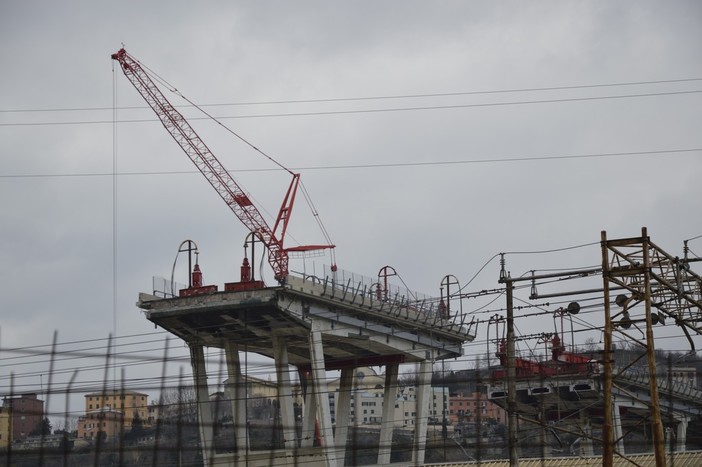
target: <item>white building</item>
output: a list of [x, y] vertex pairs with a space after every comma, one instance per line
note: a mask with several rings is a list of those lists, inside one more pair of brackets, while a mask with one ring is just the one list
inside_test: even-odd
[[[353, 394], [351, 398], [350, 421], [354, 426], [363, 425], [378, 425], [382, 422], [384, 387], [385, 378], [369, 367], [356, 368], [354, 375]], [[412, 386], [404, 386], [398, 388], [392, 424], [396, 427], [410, 427], [414, 425], [417, 410], [416, 403], [416, 388]], [[448, 416], [449, 391], [446, 387], [432, 388], [429, 404], [429, 419], [441, 420], [444, 413]], [[336, 409], [336, 402], [341, 380], [337, 379], [328, 383], [332, 422], [335, 423], [337, 418]]]

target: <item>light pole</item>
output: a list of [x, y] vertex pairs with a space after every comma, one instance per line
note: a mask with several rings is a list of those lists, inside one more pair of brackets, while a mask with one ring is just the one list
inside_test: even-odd
[[193, 240], [189, 239], [182, 241], [178, 248], [174, 261], [172, 269], [171, 278], [171, 295], [175, 297], [174, 280], [174, 273], [178, 257], [180, 253], [184, 252], [188, 252], [188, 288], [192, 287], [192, 254], [195, 253], [196, 257], [196, 265], [197, 263], [197, 255], [199, 255], [199, 251], [197, 245]]

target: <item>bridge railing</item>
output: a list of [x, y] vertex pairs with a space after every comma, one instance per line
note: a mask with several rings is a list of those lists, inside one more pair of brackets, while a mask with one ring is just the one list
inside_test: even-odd
[[413, 291], [406, 287], [389, 284], [379, 284], [378, 279], [343, 270], [338, 270], [334, 272], [325, 271], [321, 277], [317, 275], [296, 272], [292, 274], [301, 278], [304, 282], [312, 284], [326, 297], [362, 306], [366, 306], [380, 313], [391, 314], [398, 318], [419, 322], [426, 325], [430, 324], [463, 332], [473, 338], [472, 323], [467, 321], [467, 315], [455, 314], [450, 317], [440, 305], [440, 298], [430, 296], [419, 292]]
[[[659, 389], [677, 397], [683, 397], [702, 401], [702, 391], [689, 384], [684, 384], [677, 381], [672, 381], [665, 377], [658, 377], [657, 384]], [[615, 370], [615, 374], [619, 375], [625, 379], [641, 385], [649, 385], [650, 380], [648, 368], [628, 368]]]

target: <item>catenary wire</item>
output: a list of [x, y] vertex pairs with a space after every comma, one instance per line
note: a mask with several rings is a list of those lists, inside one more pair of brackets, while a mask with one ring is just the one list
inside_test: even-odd
[[[698, 152], [702, 152], [702, 148], [683, 148], [679, 149], [596, 153], [568, 155], [536, 156], [517, 156], [500, 157], [493, 159], [481, 159], [449, 161], [414, 162], [367, 164], [328, 166], [310, 166], [292, 167], [289, 169], [298, 171], [327, 170], [370, 169], [408, 167], [440, 166], [451, 165], [524, 162], [583, 159], [613, 157], [648, 156], [670, 154], [682, 154]], [[113, 176], [112, 172], [91, 172], [89, 173], [42, 174], [1, 174], [0, 178], [43, 178], [66, 177], [98, 177]], [[116, 175], [120, 176], [188, 175], [199, 173], [195, 171], [150, 171], [148, 172], [124, 172]], [[282, 169], [266, 168], [257, 168], [255, 169], [244, 169], [230, 170], [231, 173], [279, 171]], [[507, 252], [504, 254], [522, 254], [522, 252]]]
[[[702, 93], [702, 89], [695, 90], [620, 95], [580, 97], [553, 99], [545, 99], [526, 101], [496, 102], [484, 103], [422, 106], [407, 107], [364, 109], [329, 111], [298, 112], [267, 114], [258, 114], [221, 116], [213, 117], [218, 120], [241, 119], [268, 118], [304, 117], [315, 116], [346, 115], [377, 113], [405, 112], [443, 110], [524, 105], [531, 105], [576, 102], [596, 101], [612, 99], [624, 99], [684, 95]], [[113, 123], [107, 120], [98, 120], [92, 121], [85, 120], [81, 121], [43, 122], [0, 123], [0, 127], [39, 126], [87, 125]], [[148, 119], [133, 119], [121, 120], [117, 123], [141, 123], [158, 122], [157, 119], [150, 118]], [[188, 120], [206, 120], [212, 117], [195, 117]]]
[[[642, 81], [581, 85], [572, 85], [494, 90], [434, 93], [354, 97], [284, 100], [201, 104], [200, 107], [231, 106], [292, 104], [338, 102], [417, 98], [452, 97], [470, 95], [497, 94], [506, 93], [536, 92], [581, 89], [611, 87], [677, 83], [702, 81], [702, 78], [684, 78], [680, 79]], [[110, 110], [106, 107], [83, 107], [81, 108], [55, 108], [33, 109], [0, 109], [0, 113], [43, 112], [97, 111]], [[147, 106], [128, 106], [120, 108], [126, 110], [147, 109]], [[157, 74], [150, 70], [161, 82], [166, 83]]]

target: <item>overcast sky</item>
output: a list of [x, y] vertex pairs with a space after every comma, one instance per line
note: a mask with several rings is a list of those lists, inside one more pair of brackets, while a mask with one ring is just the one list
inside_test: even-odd
[[[4, 349], [49, 344], [56, 330], [60, 342], [151, 333], [155, 329], [134, 305], [140, 292], [151, 292], [151, 276], [169, 276], [179, 243], [187, 238], [197, 241], [206, 284], [237, 281], [245, 229], [186, 158], [109, 56], [124, 45], [127, 51], [197, 104], [225, 104], [205, 108], [228, 126], [286, 167], [298, 171], [331, 237], [339, 268], [372, 277], [383, 265], [393, 266], [409, 288], [437, 296], [442, 278], [452, 273], [463, 286], [498, 252], [537, 252], [595, 243], [590, 247], [549, 254], [507, 254], [507, 265], [514, 277], [535, 270], [599, 265], [601, 230], [610, 238], [638, 236], [646, 225], [653, 241], [671, 253], [681, 255], [683, 241], [702, 235], [702, 138], [702, 3], [695, 1], [657, 2], [603, 2], [241, 1], [197, 2], [47, 2], [6, 0], [0, 3], [0, 290], [0, 345]], [[276, 213], [290, 180], [285, 172], [191, 109], [183, 109], [205, 141], [265, 213]], [[299, 197], [290, 231], [295, 241], [304, 244], [324, 241], [304, 200]], [[465, 290], [498, 288], [499, 262], [494, 258]], [[292, 270], [320, 270], [324, 258], [290, 265]], [[182, 259], [175, 280], [188, 282]], [[702, 253], [702, 238], [690, 241], [691, 250]], [[185, 103], [166, 91], [173, 104]], [[670, 346], [684, 349], [685, 341]]]

